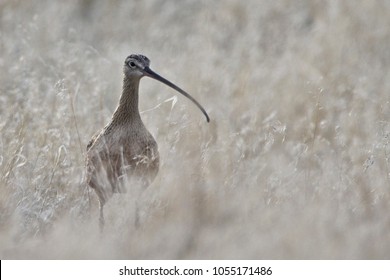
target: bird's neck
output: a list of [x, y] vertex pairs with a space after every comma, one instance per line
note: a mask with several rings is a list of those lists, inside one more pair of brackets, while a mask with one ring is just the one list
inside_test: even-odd
[[138, 105], [138, 101], [139, 99], [138, 94], [140, 78], [131, 78], [124, 76], [122, 94], [120, 98], [119, 104], [114, 113], [112, 119], [112, 123], [118, 124], [131, 123], [135, 123], [142, 122], [140, 116]]

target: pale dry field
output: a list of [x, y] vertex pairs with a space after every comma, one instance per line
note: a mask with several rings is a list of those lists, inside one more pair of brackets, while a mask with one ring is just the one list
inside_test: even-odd
[[[0, 0], [0, 259], [7, 259], [274, 259], [389, 259], [390, 253], [390, 1], [288, 1], [114, 1], [28, 1]], [[98, 230], [98, 205], [96, 195], [83, 184], [85, 147], [91, 136], [108, 122], [120, 96], [123, 60], [131, 53], [143, 53], [152, 60], [151, 68], [189, 92], [206, 108], [212, 120], [209, 124], [193, 104], [164, 85], [147, 78], [141, 81], [140, 107], [143, 120], [159, 144], [161, 163], [159, 175], [154, 182], [140, 197], [116, 195], [106, 206], [107, 228], [102, 236]], [[134, 202], [137, 198], [142, 206], [140, 228], [134, 228]]]

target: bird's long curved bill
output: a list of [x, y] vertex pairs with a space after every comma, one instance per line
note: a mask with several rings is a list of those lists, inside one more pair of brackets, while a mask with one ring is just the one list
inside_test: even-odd
[[144, 70], [145, 75], [147, 76], [163, 83], [179, 92], [183, 95], [189, 99], [202, 111], [206, 118], [207, 122], [211, 121], [207, 113], [203, 107], [190, 95], [186, 92], [177, 86], [166, 79], [162, 77], [153, 71], [148, 67], [145, 67]]

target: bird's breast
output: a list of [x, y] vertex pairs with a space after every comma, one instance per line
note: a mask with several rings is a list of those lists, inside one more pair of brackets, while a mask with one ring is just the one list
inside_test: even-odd
[[128, 175], [132, 177], [150, 178], [153, 179], [157, 174], [159, 167], [159, 155], [157, 143], [149, 132], [145, 129], [140, 129], [136, 130], [132, 129], [114, 129], [108, 134], [101, 133], [101, 135], [92, 148], [88, 151], [91, 163], [96, 171], [102, 170], [102, 172], [107, 174], [112, 178]]

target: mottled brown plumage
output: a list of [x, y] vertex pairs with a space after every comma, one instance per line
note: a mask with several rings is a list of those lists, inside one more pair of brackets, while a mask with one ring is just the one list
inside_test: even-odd
[[141, 119], [138, 108], [138, 92], [140, 79], [144, 76], [148, 76], [168, 85], [181, 93], [193, 101], [205, 115], [208, 122], [209, 117], [201, 105], [187, 93], [149, 69], [150, 61], [146, 56], [133, 54], [126, 58], [124, 66], [124, 77], [122, 94], [120, 98], [119, 104], [114, 113], [110, 122], [99, 132], [93, 136], [87, 146], [86, 166], [87, 168], [87, 182], [95, 191], [99, 199], [100, 205], [100, 225], [102, 229], [104, 224], [103, 207], [112, 194], [118, 192], [124, 192], [128, 184], [138, 184], [145, 189], [154, 179], [158, 173], [159, 165], [159, 156], [157, 143], [144, 125]]

